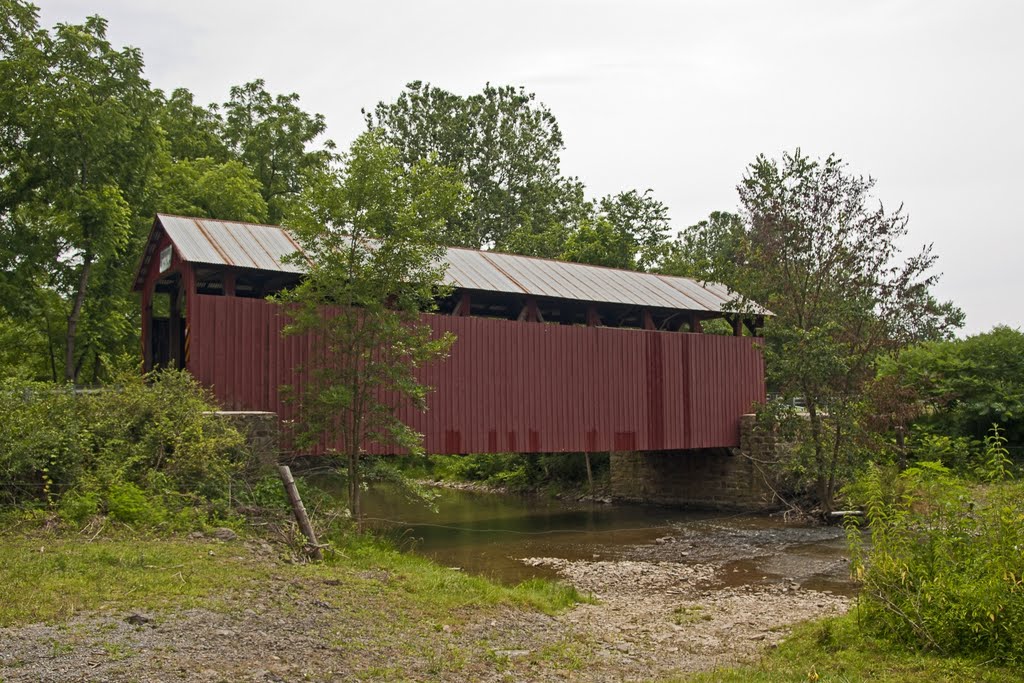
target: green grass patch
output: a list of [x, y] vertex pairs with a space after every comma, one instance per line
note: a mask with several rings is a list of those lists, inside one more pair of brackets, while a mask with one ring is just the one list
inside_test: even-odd
[[768, 651], [758, 663], [747, 666], [725, 669], [676, 680], [707, 682], [777, 683], [799, 681], [847, 683], [866, 681], [899, 683], [910, 682], [977, 682], [1004, 683], [1021, 681], [1021, 670], [1005, 667], [999, 667], [979, 661], [911, 651], [872, 636], [857, 624], [857, 616], [855, 612], [844, 616], [801, 625], [778, 648]]
[[390, 578], [386, 585], [398, 587], [406, 599], [426, 610], [439, 610], [447, 612], [463, 608], [504, 605], [523, 607], [553, 614], [581, 602], [594, 603], [592, 596], [580, 594], [573, 586], [542, 579], [530, 579], [514, 586], [505, 586], [484, 578], [441, 566], [425, 558], [397, 551], [379, 539], [363, 536], [347, 537], [338, 543], [335, 556], [327, 562], [342, 565], [355, 570], [387, 572]]
[[5, 589], [0, 604], [0, 627], [39, 622], [63, 622], [79, 611], [158, 611], [199, 607], [229, 609], [234, 597], [283, 586], [288, 595], [314, 594], [338, 605], [365, 606], [367, 619], [388, 612], [395, 621], [427, 618], [448, 624], [458, 611], [506, 605], [555, 613], [579, 602], [592, 601], [568, 585], [536, 579], [510, 587], [438, 565], [426, 559], [402, 553], [371, 537], [345, 537], [325, 563], [288, 565], [277, 558], [254, 554], [243, 543], [169, 538], [160, 540], [122, 536], [89, 540], [81, 537], [39, 533], [21, 536], [7, 535], [0, 540], [0, 583]]
[[189, 541], [182, 539], [151, 540], [118, 538], [89, 541], [83, 538], [41, 535], [25, 537], [5, 537], [0, 545], [0, 585], [4, 586], [4, 599], [0, 601], [0, 627], [26, 623], [64, 621], [80, 610], [188, 608], [200, 605], [215, 607], [233, 589], [254, 585], [268, 576], [267, 566], [234, 558], [238, 551], [223, 543]]

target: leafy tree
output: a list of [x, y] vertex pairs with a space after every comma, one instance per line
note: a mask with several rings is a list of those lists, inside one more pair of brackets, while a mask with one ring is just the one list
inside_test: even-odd
[[297, 440], [305, 447], [325, 440], [340, 444], [341, 454], [347, 458], [350, 508], [356, 520], [360, 514], [360, 457], [363, 446], [372, 442], [414, 452], [422, 451], [421, 436], [395, 416], [396, 398], [423, 410], [428, 389], [416, 379], [415, 370], [425, 362], [444, 356], [453, 340], [449, 335], [435, 340], [418, 314], [433, 307], [435, 294], [443, 278], [443, 247], [437, 240], [447, 220], [464, 208], [464, 187], [455, 172], [424, 159], [405, 167], [398, 150], [387, 145], [382, 134], [372, 130], [359, 136], [346, 157], [344, 170], [317, 173], [302, 193], [289, 225], [301, 246], [303, 263], [308, 262], [306, 277], [297, 287], [279, 296], [293, 318], [284, 333], [316, 335], [318, 352], [305, 369], [308, 380], [294, 396], [299, 413]]
[[158, 114], [158, 121], [165, 134], [168, 152], [172, 160], [178, 161], [208, 158], [218, 162], [225, 162], [230, 158], [228, 147], [221, 134], [223, 120], [215, 107], [203, 107], [195, 104], [193, 94], [185, 88], [177, 88], [163, 102]]
[[125, 292], [127, 287], [99, 286], [95, 279], [114, 272], [110, 264], [123, 264], [132, 246], [132, 212], [146, 182], [159, 141], [159, 129], [153, 118], [157, 101], [142, 74], [142, 56], [135, 48], [114, 49], [106, 39], [106, 21], [94, 15], [80, 25], [58, 24], [52, 33], [38, 28], [35, 9], [26, 4], [6, 2], [0, 89], [4, 93], [0, 127], [10, 147], [3, 151], [3, 227], [17, 238], [14, 258], [37, 291], [42, 286], [59, 293], [67, 305], [64, 339], [63, 378], [76, 381], [85, 356], [76, 347], [84, 317], [94, 329], [111, 323], [124, 309], [97, 296]]
[[385, 142], [399, 150], [401, 161], [408, 166], [435, 153], [439, 163], [462, 173], [469, 189], [471, 203], [449, 222], [443, 239], [451, 245], [475, 248], [493, 247], [499, 250], [546, 256], [557, 256], [563, 243], [566, 226], [573, 225], [584, 209], [582, 186], [578, 180], [561, 176], [559, 155], [565, 144], [553, 113], [522, 88], [485, 86], [482, 92], [464, 97], [418, 81], [410, 83], [393, 103], [379, 103], [372, 112], [363, 111], [369, 128], [382, 128]]
[[321, 149], [309, 149], [310, 145], [325, 132], [326, 124], [323, 115], [306, 113], [298, 105], [299, 97], [296, 93], [273, 96], [266, 91], [264, 80], [258, 79], [243, 85], [231, 87], [229, 100], [223, 106], [224, 117], [221, 135], [231, 154], [249, 168], [262, 185], [261, 193], [268, 208], [268, 220], [277, 225], [285, 215], [287, 203], [300, 192], [304, 174], [325, 168], [332, 158], [334, 143], [327, 139]]
[[569, 231], [559, 258], [571, 261], [618, 268], [646, 270], [660, 262], [664, 252], [669, 225], [667, 207], [652, 196], [651, 189], [642, 193], [632, 190], [603, 198], [588, 210], [573, 230]]
[[[713, 269], [724, 265], [731, 278], [725, 281], [753, 301], [761, 302], [776, 315], [766, 325], [766, 354], [770, 385], [787, 397], [802, 397], [806, 404], [808, 435], [801, 451], [803, 472], [814, 485], [820, 503], [831, 510], [835, 489], [845, 473], [864, 459], [865, 388], [875, 375], [874, 362], [880, 356], [915, 341], [946, 336], [962, 322], [962, 313], [950, 304], [937, 302], [930, 292], [939, 277], [931, 271], [936, 259], [927, 247], [909, 258], [901, 259], [899, 243], [906, 235], [907, 218], [901, 208], [891, 213], [872, 198], [874, 179], [851, 175], [839, 157], [813, 160], [796, 151], [775, 161], [760, 155], [748, 168], [738, 189], [743, 210], [744, 232], [741, 239], [733, 221], [709, 228], [727, 237], [723, 250], [727, 257], [712, 256]], [[736, 240], [740, 244], [735, 256], [728, 256]]]
[[262, 186], [249, 169], [239, 162], [233, 160], [220, 163], [209, 157], [190, 160], [181, 160], [167, 164], [156, 175], [150, 187], [150, 202], [156, 211], [175, 214], [259, 223], [268, 221], [268, 207], [262, 196]]
[[879, 381], [891, 385], [914, 400], [919, 408], [912, 417], [929, 430], [950, 437], [966, 437], [978, 441], [982, 441], [994, 423], [1004, 429], [1011, 448], [1024, 447], [1024, 333], [1006, 326], [998, 326], [989, 331], [960, 340], [935, 341], [909, 347], [892, 358], [883, 359], [879, 367]]
[[711, 213], [708, 218], [679, 233], [676, 238], [665, 247], [665, 255], [657, 270], [665, 274], [688, 277], [704, 281], [728, 283], [738, 278], [738, 270], [743, 264], [743, 244], [746, 234], [746, 229], [741, 217], [733, 213], [717, 211]]

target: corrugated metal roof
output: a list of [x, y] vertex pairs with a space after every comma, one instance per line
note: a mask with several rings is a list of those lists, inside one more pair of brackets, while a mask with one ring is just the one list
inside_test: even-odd
[[282, 227], [158, 214], [158, 220], [176, 247], [181, 258], [189, 262], [216, 265], [227, 265], [244, 268], [300, 273], [302, 269], [299, 265], [284, 262], [283, 258], [299, 250], [299, 246]]
[[[687, 278], [645, 273], [524, 256], [449, 247], [447, 254], [446, 284], [459, 288], [561, 299], [642, 306], [691, 311], [721, 312], [734, 295], [723, 284], [703, 283]], [[299, 246], [283, 227], [158, 214], [157, 222], [169, 236], [183, 260], [194, 263], [296, 273], [304, 272], [300, 265], [283, 261], [285, 257], [299, 250]], [[156, 245], [151, 239], [149, 250]]]

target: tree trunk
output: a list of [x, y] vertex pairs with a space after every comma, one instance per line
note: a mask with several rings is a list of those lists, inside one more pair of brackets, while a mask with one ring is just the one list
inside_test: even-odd
[[359, 477], [358, 461], [359, 457], [358, 453], [350, 453], [348, 457], [349, 501], [349, 509], [358, 531], [362, 531], [361, 516], [361, 491]]
[[77, 378], [77, 372], [74, 360], [75, 342], [80, 315], [85, 301], [93, 257], [87, 253], [84, 258], [78, 286], [74, 299], [71, 311], [68, 318], [66, 339], [65, 358], [65, 381], [75, 382]]
[[593, 494], [594, 488], [593, 483], [593, 479], [591, 463], [590, 459], [589, 452], [584, 452], [585, 462], [588, 484], [588, 490], [590, 494]]
[[808, 399], [807, 403], [808, 415], [814, 454], [813, 461], [819, 502], [826, 514], [831, 512], [833, 502], [827, 474], [828, 468], [824, 460], [826, 456], [822, 442], [822, 436], [821, 423], [816, 404]]

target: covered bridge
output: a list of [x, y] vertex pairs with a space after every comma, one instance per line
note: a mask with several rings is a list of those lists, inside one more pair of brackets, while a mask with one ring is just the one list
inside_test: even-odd
[[[689, 279], [452, 247], [448, 250], [446, 281], [454, 290], [427, 319], [437, 335], [450, 330], [457, 338], [449, 358], [423, 369], [422, 380], [434, 387], [426, 413], [408, 409], [402, 419], [424, 434], [428, 453], [665, 451], [739, 446], [739, 417], [765, 398], [764, 365], [755, 337], [762, 317], [740, 319], [723, 310], [731, 295], [724, 286]], [[187, 368], [229, 410], [273, 411], [286, 420], [293, 409], [282, 400], [280, 386], [303, 383], [297, 370], [311, 354], [309, 339], [280, 336], [287, 312], [264, 297], [300, 281], [302, 268], [283, 260], [299, 247], [282, 227], [162, 215], [156, 217], [134, 284], [142, 299], [142, 343], [146, 370], [159, 366]], [[722, 317], [732, 324], [733, 336], [701, 334], [703, 322]]]

